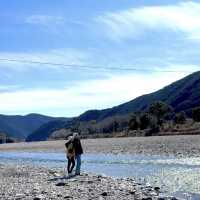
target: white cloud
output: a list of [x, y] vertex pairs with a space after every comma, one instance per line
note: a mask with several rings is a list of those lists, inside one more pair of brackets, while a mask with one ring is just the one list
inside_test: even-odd
[[70, 88], [60, 89], [45, 89], [32, 90], [9, 92], [0, 93], [0, 113], [4, 113], [17, 114], [26, 113], [37, 112], [50, 115], [65, 116], [74, 116], [79, 114], [89, 109], [101, 109], [111, 107], [130, 100], [138, 96], [143, 94], [152, 92], [165, 86], [172, 82], [185, 76], [188, 73], [173, 73], [168, 76], [168, 74], [162, 73], [158, 73], [154, 74], [132, 74], [126, 75], [110, 76], [110, 78], [101, 80], [92, 80], [78, 83]]
[[189, 1], [174, 5], [162, 6], [153, 6], [133, 8], [127, 10], [116, 12], [111, 13], [107, 13], [101, 16], [96, 19], [98, 23], [103, 24], [104, 28], [107, 32], [107, 35], [111, 38], [115, 40], [119, 40], [129, 38], [133, 38], [145, 33], [148, 29], [152, 29], [156, 30], [165, 29], [186, 34], [187, 37], [195, 39], [200, 39], [200, 3], [197, 3]]

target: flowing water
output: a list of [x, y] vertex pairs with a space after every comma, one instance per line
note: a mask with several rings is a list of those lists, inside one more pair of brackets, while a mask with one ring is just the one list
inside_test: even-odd
[[[84, 154], [82, 157], [82, 169], [85, 171], [101, 174], [114, 177], [134, 177], [139, 182], [146, 184], [150, 184], [155, 187], [156, 186], [161, 187], [162, 194], [175, 195], [184, 199], [200, 200], [200, 157], [194, 157], [182, 158], [159, 156], [135, 155], [125, 154], [121, 155], [107, 154]], [[65, 154], [61, 153], [26, 153], [10, 152], [8, 153], [0, 153], [0, 162], [10, 162], [31, 164], [43, 166], [47, 166], [51, 168], [61, 168], [66, 171], [66, 163]]]

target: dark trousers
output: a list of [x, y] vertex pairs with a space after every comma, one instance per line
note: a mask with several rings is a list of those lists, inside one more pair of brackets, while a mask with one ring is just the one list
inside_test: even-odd
[[67, 166], [68, 173], [71, 173], [75, 165], [75, 158], [74, 157], [70, 158], [68, 156], [68, 168]]

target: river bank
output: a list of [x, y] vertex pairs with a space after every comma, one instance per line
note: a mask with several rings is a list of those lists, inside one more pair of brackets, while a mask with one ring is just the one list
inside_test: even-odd
[[[70, 199], [116, 199], [115, 196], [119, 199], [140, 199], [145, 198], [158, 199], [155, 193], [154, 187], [161, 187], [161, 192], [165, 191], [169, 194], [178, 197], [192, 194], [192, 200], [199, 199], [199, 171], [200, 135], [189, 136], [170, 136], [148, 137], [124, 138], [88, 139], [82, 140], [84, 151], [82, 167], [88, 174], [84, 174], [80, 177], [75, 177], [71, 179], [64, 179], [65, 156], [64, 151], [64, 140], [26, 143], [4, 144], [0, 146], [0, 189], [0, 199]], [[102, 177], [90, 174], [90, 172], [98, 174], [105, 174], [116, 178]], [[130, 184], [132, 189], [135, 190], [136, 194], [128, 194]], [[138, 180], [140, 177], [146, 181], [144, 183]], [[125, 184], [125, 189], [121, 188], [121, 184]], [[76, 196], [77, 191], [83, 196]], [[149, 182], [152, 186], [146, 185]], [[129, 176], [129, 180], [124, 178]], [[55, 186], [58, 184], [62, 186]]]
[[[82, 140], [83, 147], [85, 153], [112, 153], [116, 154], [123, 153], [137, 154], [158, 155], [163, 155], [186, 156], [200, 156], [200, 135], [181, 135], [179, 136], [165, 136], [143, 137], [137, 137], [115, 138], [88, 139]], [[0, 145], [0, 151], [15, 151], [38, 152], [64, 152], [64, 146], [65, 140], [58, 140], [60, 141], [55, 141], [33, 142], [28, 143], [22, 142], [23, 143], [3, 144]]]
[[[0, 199], [5, 199], [9, 200], [14, 199], [38, 200], [43, 199], [80, 199], [84, 200], [93, 199], [109, 199], [109, 200], [113, 199], [124, 200], [122, 199], [149, 200], [155, 200], [159, 199], [158, 194], [158, 188], [153, 188], [147, 185], [146, 186], [135, 182], [134, 179], [129, 178], [127, 179], [115, 179], [107, 177], [100, 175], [94, 175], [85, 173], [80, 176], [68, 177], [64, 176], [66, 175], [63, 171], [56, 169], [50, 169], [43, 167], [22, 165], [15, 165], [7, 164], [9, 165], [0, 164]], [[171, 198], [165, 198], [168, 199], [173, 199]]]

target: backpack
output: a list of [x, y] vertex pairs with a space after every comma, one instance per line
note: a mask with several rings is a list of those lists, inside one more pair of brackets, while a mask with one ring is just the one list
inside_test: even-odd
[[73, 142], [70, 142], [68, 145], [67, 150], [67, 154], [70, 158], [71, 157], [75, 156], [75, 151], [74, 147]]

